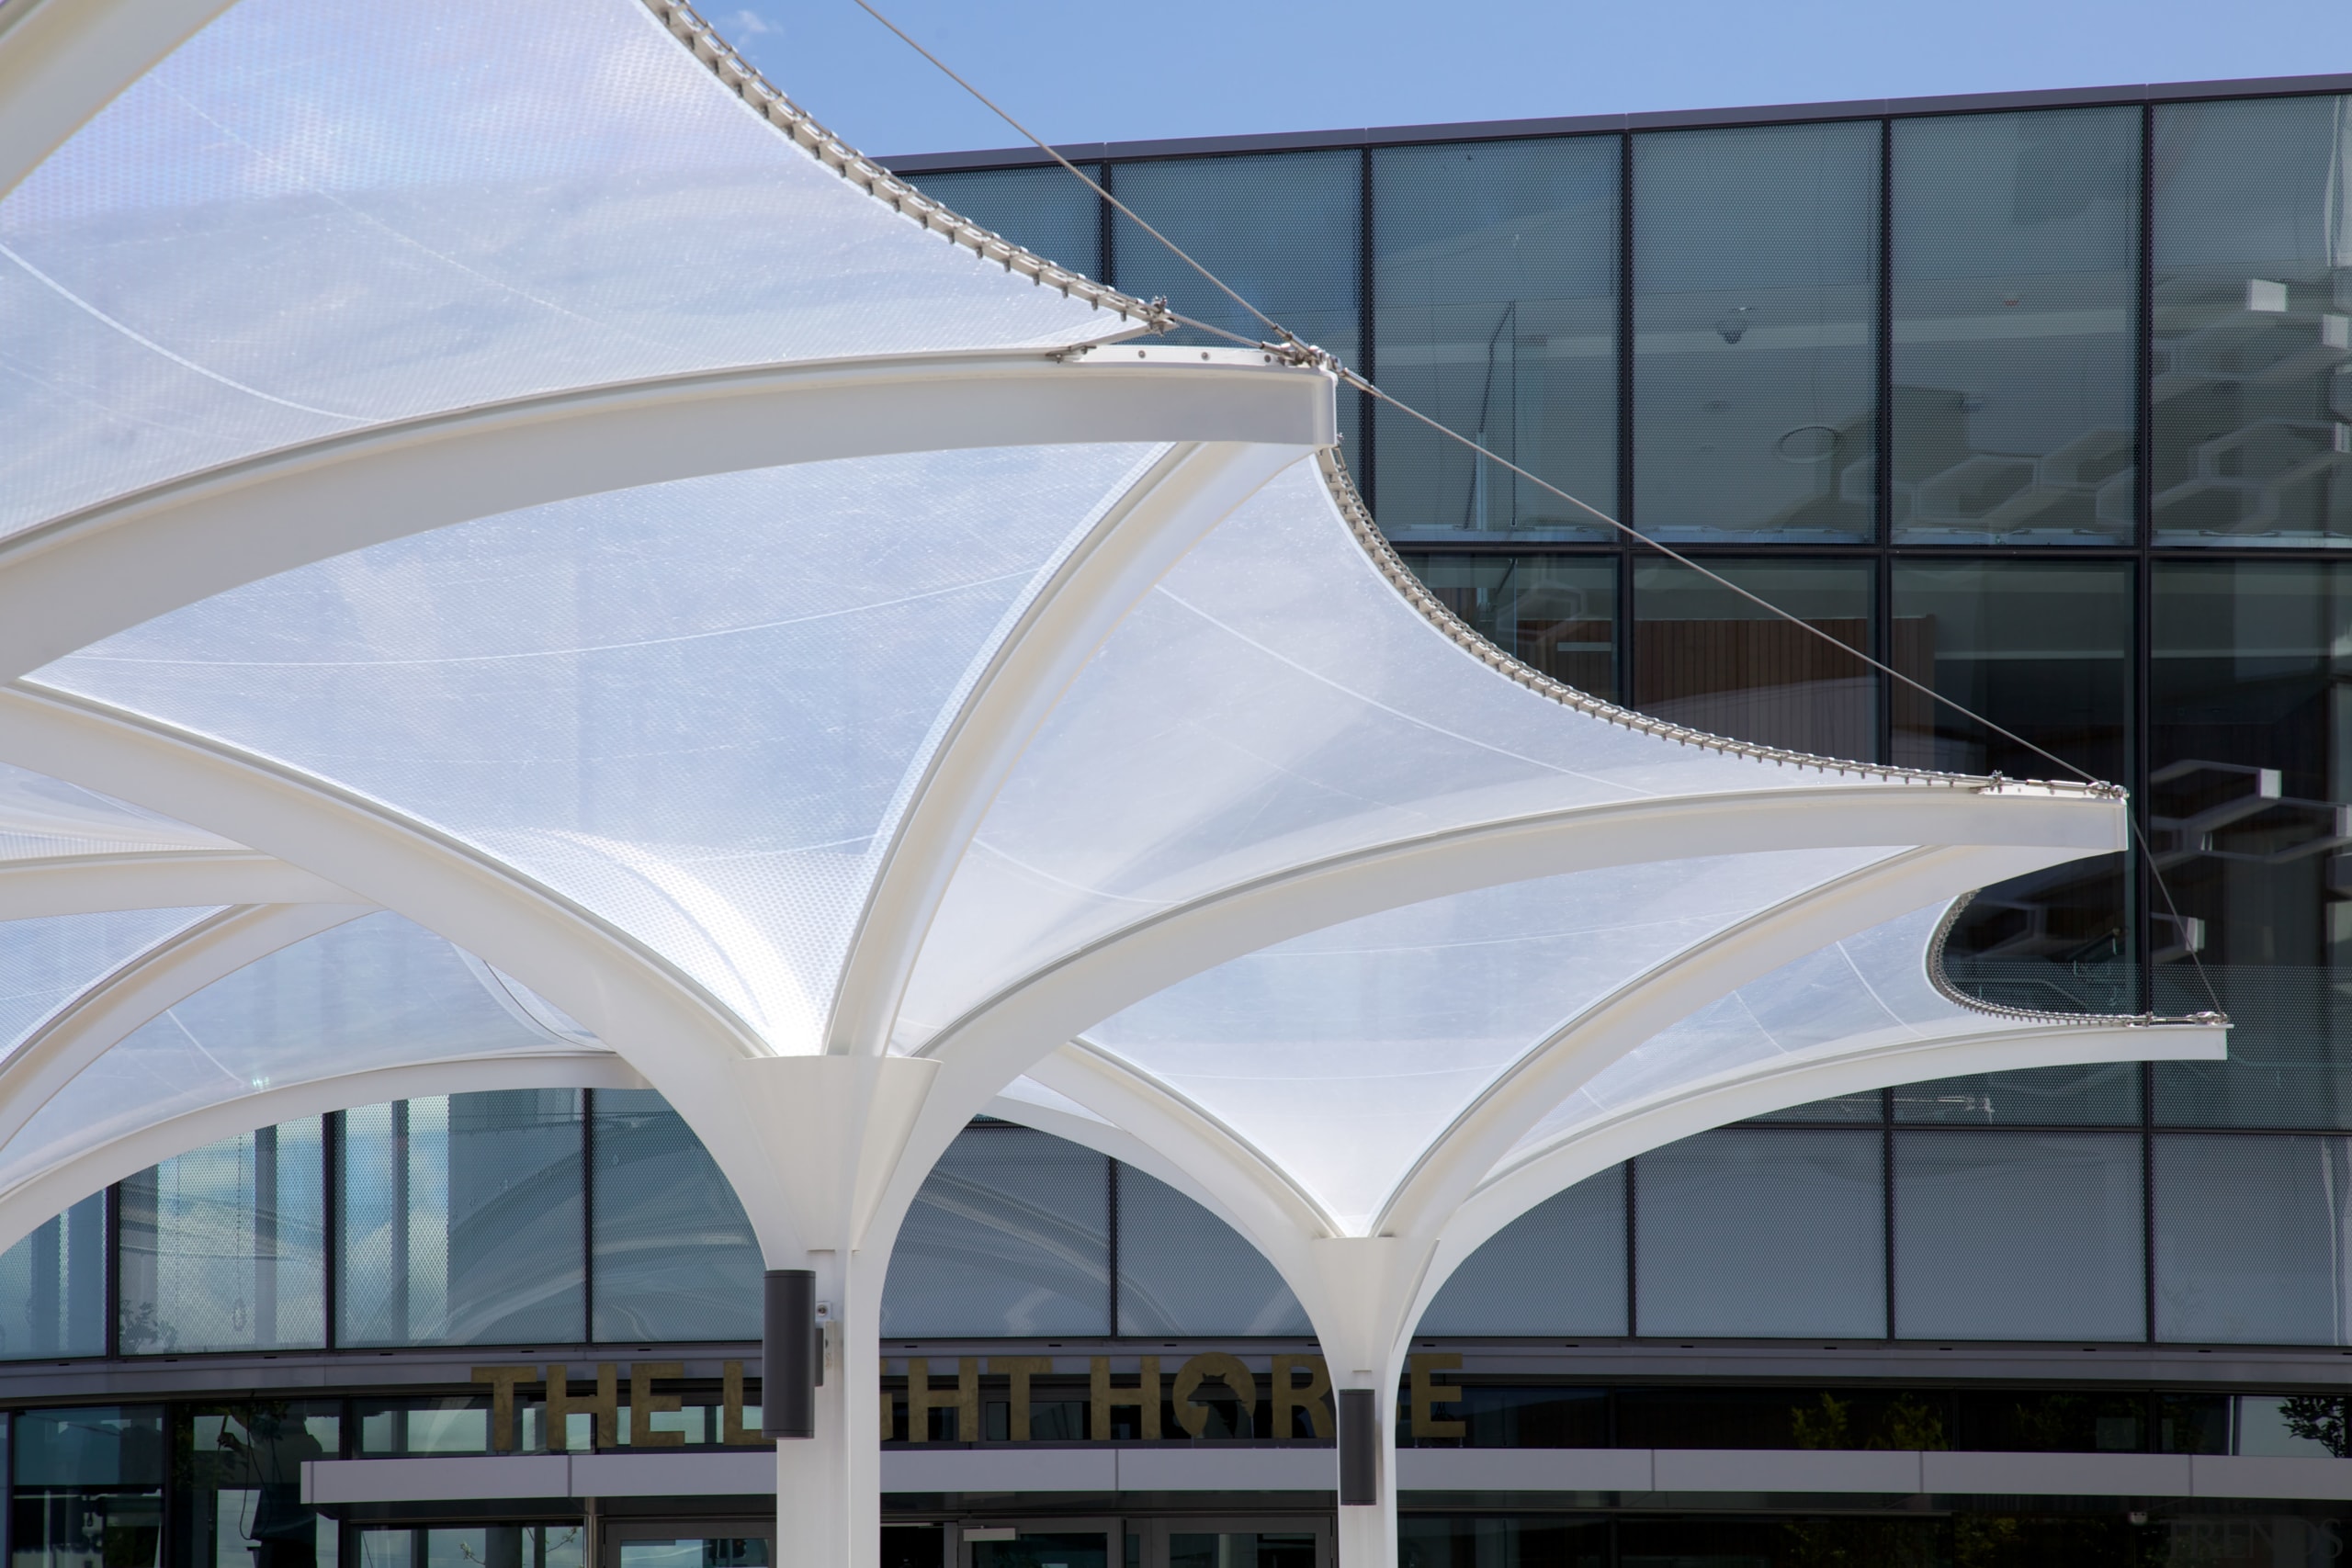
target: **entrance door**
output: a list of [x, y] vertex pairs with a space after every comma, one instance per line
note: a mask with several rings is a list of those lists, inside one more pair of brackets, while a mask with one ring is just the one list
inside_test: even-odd
[[1152, 1520], [1149, 1568], [1331, 1568], [1330, 1524], [1327, 1517], [1307, 1517], [1169, 1518]]
[[1121, 1523], [1116, 1519], [1067, 1518], [1008, 1522], [993, 1521], [984, 1526], [966, 1525], [959, 1531], [959, 1568], [1124, 1568], [1125, 1553]]
[[601, 1520], [601, 1568], [769, 1568], [774, 1562], [773, 1533], [752, 1521], [678, 1522], [680, 1521]]

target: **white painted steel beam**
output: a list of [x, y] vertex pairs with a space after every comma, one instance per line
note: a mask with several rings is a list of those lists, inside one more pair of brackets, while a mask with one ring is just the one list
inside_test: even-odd
[[58, 1011], [0, 1062], [0, 1150], [19, 1133], [36, 1113], [105, 1052], [155, 1018], [216, 982], [277, 952], [373, 911], [367, 905], [317, 903], [233, 907], [221, 909], [130, 959]]
[[0, 863], [0, 921], [136, 909], [242, 905], [349, 904], [354, 895], [311, 874], [266, 855], [243, 850], [150, 852], [54, 857]]
[[19, 683], [0, 687], [0, 758], [174, 816], [309, 870], [361, 898], [402, 915], [520, 979], [578, 1020], [625, 1057], [697, 1128], [745, 1202], [764, 1246], [797, 1250], [789, 1213], [766, 1196], [764, 1164], [745, 1164], [744, 1150], [756, 1145], [733, 1066], [767, 1049], [732, 1012], [640, 944], [551, 890], [383, 806], [194, 735], [109, 707]]
[[231, 0], [9, 0], [0, 6], [0, 197], [4, 197], [65, 141], [146, 73], [226, 8]]
[[1221, 442], [1183, 445], [1171, 451], [1104, 515], [1069, 557], [1001, 645], [941, 742], [903, 818], [864, 910], [842, 974], [827, 1048], [838, 1054], [878, 1055], [885, 1051], [907, 980], [939, 904], [988, 807], [1069, 683], [1136, 603], [1198, 541], [1282, 469], [1312, 455], [1311, 447]]
[[276, 451], [157, 485], [0, 539], [0, 678], [13, 678], [158, 615], [296, 567], [450, 525], [561, 500], [707, 475], [882, 454], [1067, 444], [1197, 442], [1315, 448], [1335, 440], [1333, 382], [1328, 374], [1280, 366], [1256, 352], [1121, 347], [1067, 359], [1042, 352], [917, 355], [677, 376], [543, 395], [377, 425]]
[[258, 1129], [329, 1111], [434, 1095], [533, 1089], [599, 1088], [641, 1089], [651, 1086], [612, 1052], [549, 1052], [509, 1056], [474, 1056], [380, 1068], [275, 1087], [168, 1118], [34, 1173], [0, 1192], [0, 1248], [11, 1245], [70, 1205], [164, 1159]]

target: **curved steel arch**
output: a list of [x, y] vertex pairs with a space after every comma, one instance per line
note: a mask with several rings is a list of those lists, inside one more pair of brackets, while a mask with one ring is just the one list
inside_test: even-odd
[[390, 1066], [280, 1086], [187, 1111], [32, 1173], [0, 1190], [0, 1248], [13, 1244], [71, 1204], [159, 1162], [227, 1138], [300, 1118], [404, 1099], [502, 1089], [587, 1088], [639, 1089], [650, 1087], [642, 1077], [612, 1052], [578, 1051], [499, 1056], [476, 1056]]
[[[762, 1167], [744, 1158], [756, 1144], [730, 1064], [766, 1054], [764, 1044], [728, 1008], [628, 936], [560, 896], [385, 807], [217, 743], [122, 711], [17, 682], [0, 687], [0, 758], [178, 817], [313, 872], [380, 907], [393, 910], [508, 972], [582, 1021], [622, 1055], [695, 1125], [737, 1186], [755, 1191]], [[756, 1205], [763, 1244], [788, 1251], [794, 1239], [778, 1233], [775, 1205]]]
[[373, 911], [373, 906], [318, 903], [303, 905], [252, 905], [222, 908], [128, 960], [49, 1018], [0, 1063], [0, 1151], [71, 1080], [122, 1039], [196, 993], [270, 954]]
[[1900, 781], [1657, 798], [1574, 807], [1432, 832], [1318, 861], [1219, 890], [1122, 929], [1019, 980], [940, 1032], [920, 1054], [941, 1062], [940, 1075], [908, 1144], [908, 1157], [879, 1209], [892, 1233], [928, 1168], [967, 1119], [1060, 1043], [1148, 996], [1223, 962], [1351, 919], [1475, 888], [1612, 865], [1780, 849], [1927, 844], [1983, 847], [1996, 854], [1997, 876], [2121, 848], [2124, 819], [2120, 801], [2064, 790]]
[[176, 48], [228, 7], [232, 0], [14, 0], [0, 6], [0, 199], [4, 197], [72, 135]]
[[969, 448], [1114, 443], [1212, 442], [1314, 448], [1336, 439], [1332, 378], [1249, 352], [1121, 347], [1102, 354], [961, 353], [779, 366], [650, 378], [495, 402], [383, 424], [297, 445], [157, 484], [0, 538], [0, 678], [16, 678], [130, 626], [253, 581], [386, 541], [547, 502], [701, 476], [849, 457]]
[[1793, 1058], [1779, 1057], [1636, 1102], [1597, 1118], [1489, 1175], [1447, 1220], [1413, 1325], [1442, 1282], [1486, 1241], [1549, 1198], [1623, 1160], [1705, 1131], [1813, 1100], [1938, 1078], [2067, 1064], [2222, 1059], [2228, 1025], [2174, 1021], [2026, 1025], [1986, 1020], [1984, 1029], [1961, 1028], [1914, 1041], [1826, 1046]]
[[1282, 469], [1312, 455], [1309, 447], [1226, 442], [1183, 445], [1171, 451], [1109, 509], [1043, 588], [996, 651], [935, 750], [902, 817], [866, 903], [843, 964], [828, 1034], [828, 1049], [840, 1054], [878, 1055], [886, 1051], [900, 998], [939, 903], [989, 805], [1064, 690], [1121, 620], [1180, 558]]
[[164, 851], [51, 857], [0, 863], [0, 920], [138, 909], [212, 906], [332, 904], [353, 902], [352, 894], [309, 872], [252, 851]]
[[1667, 1027], [1755, 979], [1862, 931], [2049, 863], [2041, 851], [1940, 847], [1905, 851], [1781, 901], [1632, 976], [1563, 1023], [1478, 1096], [1432, 1144], [1386, 1201], [1372, 1227], [1375, 1233], [1432, 1234], [1496, 1165], [1549, 1112], [1584, 1084]]

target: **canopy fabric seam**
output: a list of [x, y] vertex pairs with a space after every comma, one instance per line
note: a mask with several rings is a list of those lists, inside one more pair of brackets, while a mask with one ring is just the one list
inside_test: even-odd
[[642, 0], [649, 10], [718, 79], [820, 163], [899, 212], [979, 256], [1064, 295], [1113, 312], [1154, 333], [1167, 333], [1176, 325], [1165, 300], [1146, 301], [1110, 288], [1016, 244], [965, 218], [844, 143], [763, 76], [684, 0]]
[[1939, 919], [1926, 953], [1925, 971], [1931, 985], [1944, 999], [1976, 1013], [2014, 1021], [2046, 1024], [2151, 1027], [2170, 1025], [2217, 1026], [2226, 1022], [2224, 1015], [2211, 1009], [2177, 1016], [2150, 1011], [2128, 1014], [2109, 1014], [2032, 1010], [1995, 1002], [1970, 995], [1952, 983], [1945, 970], [1946, 946], [1960, 917], [1977, 894], [1973, 891], [1953, 900]]
[[[1911, 769], [1826, 757], [1723, 737], [1664, 721], [1590, 696], [1520, 660], [1464, 621], [1413, 573], [1373, 519], [1336, 447], [1317, 453], [1326, 483], [1350, 531], [1388, 584], [1455, 646], [1522, 687], [1581, 713], [1647, 735], [1754, 761], [1884, 780], [1981, 789], [2005, 782], [1997, 777]], [[2120, 786], [2060, 781], [2024, 781], [2052, 791], [2120, 799]]]

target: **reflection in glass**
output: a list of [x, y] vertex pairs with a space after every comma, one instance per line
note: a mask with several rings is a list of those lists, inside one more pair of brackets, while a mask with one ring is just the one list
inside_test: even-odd
[[[1656, 716], [1711, 733], [1825, 756], [1868, 761], [1876, 756], [1875, 678], [1868, 667], [1832, 644], [1672, 561], [1641, 561], [1635, 565], [1634, 706]], [[1866, 561], [1709, 561], [1708, 569], [1849, 648], [1868, 650], [1874, 573]]]
[[[1146, 161], [1118, 164], [1110, 188], [1123, 202], [1268, 316], [1352, 365], [1357, 358], [1361, 182], [1359, 154], [1335, 151]], [[1123, 215], [1114, 217], [1112, 282], [1132, 296], [1166, 298], [1177, 312], [1259, 342], [1269, 329]], [[1348, 451], [1354, 450], [1355, 397], [1340, 398], [1340, 426]], [[1227, 341], [1182, 329], [1165, 341], [1230, 347]]]
[[1894, 1135], [1896, 1333], [1905, 1338], [2137, 1340], [2144, 1336], [2141, 1143], [2136, 1134], [1915, 1130]]
[[554, 1524], [439, 1527], [430, 1529], [366, 1528], [357, 1532], [358, 1568], [585, 1568], [585, 1529], [580, 1522]]
[[1110, 1332], [1109, 1173], [1105, 1157], [1041, 1133], [1008, 1125], [985, 1125], [961, 1133], [924, 1180], [893, 1250], [881, 1311], [885, 1337], [1105, 1335]]
[[1893, 478], [1894, 536], [1906, 542], [2095, 543], [2131, 537], [2134, 510], [2132, 384], [2140, 110], [2122, 107], [1903, 118], [1893, 123]]
[[2154, 582], [2150, 829], [2155, 853], [2184, 921], [2160, 920], [2154, 999], [2168, 1011], [2209, 1006], [2188, 954], [2193, 948], [2233, 1022], [2228, 1062], [2165, 1064], [2157, 1070], [2157, 1116], [2165, 1122], [2233, 1125], [2352, 1126], [2352, 1052], [2341, 1043], [2352, 1016], [2340, 987], [2352, 962], [2352, 565], [2188, 561], [2158, 563]]
[[2137, 1064], [2106, 1063], [2014, 1071], [1941, 1079], [1897, 1087], [1892, 1094], [1897, 1122], [1971, 1125], [2050, 1125], [2137, 1124], [2141, 1119], [2141, 1069]]
[[2352, 1146], [2339, 1137], [2166, 1134], [2154, 1145], [2157, 1337], [2171, 1342], [2352, 1345], [2352, 1262], [2343, 1256], [2342, 1238], [2352, 1226]]
[[302, 1463], [341, 1458], [339, 1401], [279, 1401], [260, 1404], [187, 1407], [175, 1410], [181, 1449], [171, 1501], [174, 1561], [204, 1568], [336, 1568], [340, 1527], [302, 1500]]
[[1514, 1220], [1473, 1253], [1443, 1284], [1426, 1310], [1418, 1332], [1429, 1335], [1496, 1336], [1584, 1334], [1608, 1337], [1626, 1334], [1624, 1167], [1619, 1166], [1569, 1187]]
[[1634, 1167], [1638, 1331], [1645, 1335], [1882, 1337], [1885, 1327], [1882, 1134], [1875, 1131], [1731, 1130], [1702, 1134], [1640, 1156]]
[[13, 1568], [157, 1568], [162, 1561], [165, 1450], [163, 1412], [157, 1407], [105, 1407], [21, 1411], [11, 1419], [14, 1473], [8, 1524], [8, 1544]]
[[656, 1091], [602, 1090], [593, 1096], [594, 1303], [592, 1337], [599, 1341], [745, 1340], [760, 1337], [763, 1261], [747, 1216], [712, 1156], [677, 1112]]
[[[1621, 143], [1614, 136], [1384, 148], [1373, 152], [1374, 348], [1380, 385], [1411, 407], [1605, 512], [1616, 507], [1616, 294]], [[1602, 538], [1614, 531], [1393, 410], [1376, 415], [1375, 507], [1384, 529], [1397, 539], [1437, 540], [1491, 532], [1539, 538]]]
[[107, 1334], [105, 1196], [95, 1194], [44, 1223], [0, 1255], [0, 1359], [98, 1355], [105, 1353]]
[[[2132, 567], [2121, 562], [1899, 561], [1894, 566], [1891, 646], [1894, 669], [2101, 780], [2125, 779], [2130, 761], [2132, 650]], [[2067, 1011], [2138, 1011], [2125, 892], [2126, 858], [2118, 855], [2075, 862], [1978, 891], [1960, 913], [1945, 950], [1946, 973], [1971, 992], [2007, 1005]], [[2030, 778], [2065, 777], [2056, 764], [1910, 689], [1895, 686], [1890, 695], [1894, 761], [1907, 766]]]
[[[1598, 1521], [1564, 1521], [1539, 1515], [1508, 1516], [1451, 1516], [1416, 1512], [1400, 1515], [1397, 1525], [1401, 1561], [1417, 1568], [1604, 1568], [1612, 1562], [1612, 1523]], [[1650, 1559], [1650, 1568], [1681, 1561]], [[1733, 1562], [1769, 1561], [1761, 1557]]]
[[324, 1345], [324, 1175], [320, 1121], [313, 1117], [232, 1137], [150, 1168], [122, 1182], [119, 1248], [120, 1344], [126, 1354], [314, 1347]]
[[1170, 1530], [1167, 1539], [1167, 1568], [1318, 1568], [1318, 1540], [1314, 1530], [1201, 1531], [1180, 1528]]
[[1617, 569], [1614, 559], [1560, 556], [1414, 553], [1402, 558], [1435, 595], [1466, 624], [1516, 659], [1577, 690], [1608, 701], [1615, 695], [1614, 623]]
[[1118, 1173], [1120, 1257], [1118, 1332], [1124, 1335], [1306, 1336], [1313, 1332], [1302, 1307], [1271, 1263], [1237, 1231], [1190, 1198], [1138, 1170], [1123, 1167]]
[[977, 1540], [969, 1542], [972, 1568], [1110, 1568], [1109, 1537], [1105, 1531], [1037, 1532], [1023, 1530], [1012, 1540]]
[[2352, 539], [2352, 97], [2319, 96], [2159, 106], [2154, 109], [2154, 250], [2153, 525], [2157, 544], [2341, 544]]
[[1875, 339], [1880, 129], [1876, 121], [1668, 132], [1634, 140], [1635, 509], [1644, 533], [1672, 540], [1855, 539], [1872, 534], [1875, 515]]
[[349, 1345], [575, 1342], [585, 1337], [581, 1095], [575, 1090], [511, 1090], [414, 1100], [345, 1112], [341, 1185], [339, 1343]]
[[[1103, 276], [1101, 254], [1101, 200], [1058, 164], [1048, 167], [948, 172], [914, 176], [921, 191], [1007, 240], [1064, 267], [1095, 278]], [[1099, 182], [1102, 176], [1100, 165], [1078, 165]]]

